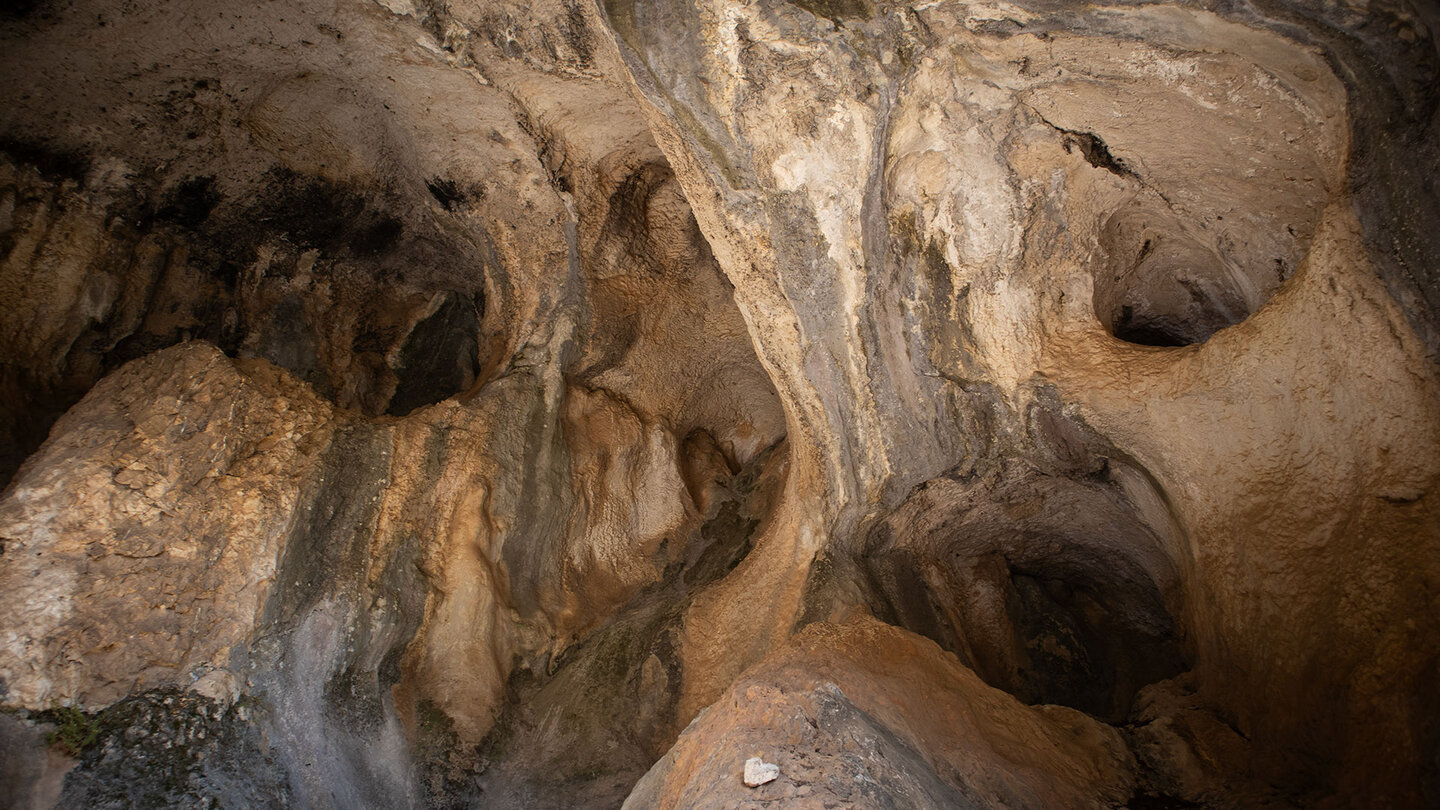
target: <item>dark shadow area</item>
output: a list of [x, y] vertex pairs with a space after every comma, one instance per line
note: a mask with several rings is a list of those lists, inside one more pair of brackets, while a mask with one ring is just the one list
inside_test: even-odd
[[1016, 465], [994, 486], [942, 478], [931, 482], [901, 508], [902, 518], [880, 526], [863, 562], [878, 617], [928, 637], [954, 653], [991, 684], [1030, 704], [1063, 704], [1112, 723], [1125, 719], [1140, 688], [1186, 670], [1182, 636], [1171, 611], [1178, 589], [1175, 573], [1152, 530], [1138, 517], [1120, 492], [1107, 484], [1039, 474]]
[[1097, 317], [1115, 337], [1135, 344], [1173, 347], [1201, 343], [1221, 329], [1244, 320], [1287, 277], [1281, 274], [1259, 285], [1208, 243], [1204, 232], [1181, 221], [1172, 213], [1137, 203], [1107, 219], [1100, 236], [1104, 259], [1095, 272], [1094, 304]]
[[403, 416], [420, 407], [439, 402], [467, 389], [474, 383], [480, 370], [479, 334], [483, 303], [479, 306], [469, 298], [456, 293], [446, 293], [442, 303], [432, 314], [418, 322], [406, 337], [400, 349], [396, 369], [398, 384], [387, 410], [392, 415]]

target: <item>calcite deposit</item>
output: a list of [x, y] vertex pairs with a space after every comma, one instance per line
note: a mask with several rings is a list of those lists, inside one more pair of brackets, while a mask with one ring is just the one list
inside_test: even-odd
[[1440, 10], [1422, 0], [981, 1], [797, 0], [289, 0], [27, 0], [0, 15], [0, 807], [610, 808], [1435, 807], [1440, 801], [1440, 50]]

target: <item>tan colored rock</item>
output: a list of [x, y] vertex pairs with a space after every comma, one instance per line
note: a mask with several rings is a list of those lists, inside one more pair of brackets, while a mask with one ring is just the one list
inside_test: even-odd
[[[19, 712], [66, 700], [119, 713], [224, 735], [160, 787], [131, 777], [143, 744], [112, 739], [68, 781], [62, 805], [104, 804], [107, 790], [150, 803], [345, 807], [483, 803], [533, 807], [646, 806], [881, 804], [1108, 807], [1139, 793], [1213, 803], [1434, 804], [1437, 516], [1436, 223], [1433, 11], [1400, 4], [1137, 5], [656, 0], [127, 5], [86, 1], [18, 10], [0, 34], [0, 377], [0, 477], [30, 456], [0, 505], [0, 699]], [[751, 757], [779, 767], [775, 780], [747, 789], [738, 768]]]
[[[1368, 796], [1419, 781], [1415, 718], [1397, 697], [1424, 693], [1435, 635], [1432, 584], [1440, 541], [1427, 493], [1440, 481], [1440, 416], [1434, 407], [1440, 388], [1415, 339], [1371, 272], [1346, 206], [1328, 208], [1308, 257], [1293, 281], [1253, 317], [1196, 349], [1160, 351], [1124, 347], [1093, 333], [1056, 350], [1052, 374], [1083, 404], [1087, 417], [1159, 476], [1185, 526], [1188, 543], [1180, 560], [1193, 571], [1190, 619], [1200, 654], [1201, 692], [1238, 712], [1241, 731], [1262, 746], [1300, 737], [1350, 766], [1338, 786]], [[1149, 404], [1142, 412], [1127, 404], [1138, 391]], [[1227, 662], [1244, 662], [1243, 677]], [[1305, 708], [1329, 705], [1327, 713]]]
[[28, 463], [0, 505], [0, 536], [6, 537], [1, 584], [9, 597], [0, 608], [0, 672], [10, 701], [36, 707], [58, 702], [101, 707], [130, 692], [170, 684], [186, 685], [207, 672], [227, 669], [231, 650], [254, 632], [274, 578], [287, 527], [294, 520], [302, 489], [319, 473], [318, 459], [330, 440], [331, 410], [310, 389], [261, 362], [238, 366], [212, 347], [191, 343], [159, 353], [106, 379], [57, 426], [57, 438]]
[[[869, 618], [842, 624], [815, 623], [745, 674], [689, 727], [671, 751], [638, 784], [625, 806], [650, 808], [743, 806], [746, 801], [777, 802], [796, 807], [850, 806], [879, 807], [902, 801], [913, 807], [999, 806], [1100, 807], [1118, 805], [1129, 796], [1133, 764], [1117, 732], [1077, 712], [1059, 707], [1031, 708], [992, 688], [933, 643]], [[735, 780], [735, 763], [750, 751], [779, 766], [778, 779], [756, 787]]]
[[[1385, 251], [1361, 255], [1348, 211], [1346, 119], [1363, 120], [1366, 90], [1346, 90], [1315, 50], [1218, 16], [1166, 7], [1068, 14], [1008, 5], [930, 4], [909, 14], [857, 6], [789, 17], [718, 0], [694, 4], [694, 21], [683, 23], [661, 3], [609, 4], [606, 11], [648, 117], [729, 277], [791, 420], [794, 472], [777, 516], [744, 567], [695, 601], [686, 627], [692, 708], [785, 637], [799, 616], [826, 616], [813, 585], [828, 580], [836, 604], [855, 600], [841, 574], [790, 574], [816, 557], [864, 555], [864, 515], [880, 520], [912, 485], [946, 474], [963, 478], [997, 468], [987, 455], [1039, 455], [1031, 416], [1046, 384], [1080, 407], [1062, 418], [1094, 426], [1093, 457], [1142, 467], [1118, 498], [1160, 537], [1137, 548], [1119, 542], [1122, 557], [1161, 561], [1199, 672], [1226, 672], [1201, 692], [1239, 720], [1273, 770], [1363, 796], [1420, 804], [1418, 760], [1405, 753], [1431, 702], [1415, 678], [1431, 667], [1429, 569], [1436, 532], [1424, 509], [1434, 419], [1433, 364], [1373, 278]], [[1326, 715], [1299, 707], [1355, 702], [1365, 743], [1341, 753]], [[1409, 712], [1358, 698], [1353, 677], [1382, 693], [1416, 697]], [[1362, 494], [1372, 480], [1411, 481], [1401, 504]], [[1294, 758], [1301, 748], [1344, 773], [1331, 783]], [[1138, 384], [1151, 364], [1194, 363], [1151, 387]], [[972, 604], [965, 632], [1006, 631]], [[1304, 357], [1284, 355], [1278, 334], [1306, 334]], [[969, 599], [989, 580], [973, 573], [947, 597]], [[1105, 332], [1140, 343], [1205, 345], [1164, 351], [1123, 343]], [[1364, 607], [1334, 598], [1357, 587], [1367, 593]], [[742, 616], [776, 629], [739, 635]], [[1316, 309], [1287, 307], [1280, 300], [1310, 296]], [[1318, 265], [1343, 266], [1338, 276], [1307, 275]], [[1334, 343], [1309, 330], [1325, 323]]]

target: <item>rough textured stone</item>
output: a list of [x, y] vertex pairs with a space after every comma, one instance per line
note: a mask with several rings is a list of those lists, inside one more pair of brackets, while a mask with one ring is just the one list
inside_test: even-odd
[[743, 780], [747, 787], [754, 788], [773, 781], [781, 774], [777, 764], [764, 762], [760, 757], [751, 757], [745, 761], [744, 767]]
[[106, 379], [58, 424], [56, 438], [27, 464], [27, 472], [9, 489], [0, 514], [0, 536], [7, 538], [0, 584], [10, 596], [3, 604], [0, 669], [10, 701], [38, 707], [60, 700], [103, 706], [137, 690], [196, 679], [207, 671], [227, 669], [231, 648], [248, 640], [275, 575], [287, 525], [294, 520], [303, 484], [318, 472], [317, 459], [330, 441], [329, 409], [304, 385], [259, 363], [245, 373], [212, 346], [190, 343], [155, 354]]
[[[783, 648], [744, 674], [720, 700], [705, 710], [636, 787], [625, 807], [746, 807], [746, 801], [798, 807], [852, 806], [971, 807], [1035, 806], [1066, 807], [1114, 806], [1128, 797], [1133, 763], [1117, 732], [1079, 713], [1058, 707], [1031, 708], [988, 686], [932, 642], [870, 619], [841, 625], [814, 623]], [[779, 765], [778, 779], [753, 790], [735, 779], [734, 764], [747, 750]]]
[[[41, 3], [0, 10], [0, 482], [0, 697], [13, 791], [45, 804], [60, 788], [37, 724], [66, 704], [101, 722], [102, 738], [64, 777], [62, 804], [351, 807], [1038, 806], [1434, 806], [1440, 799], [1440, 523], [1432, 493], [1440, 479], [1440, 260], [1439, 13], [1409, 1], [1136, 3], [640, 0]], [[780, 766], [774, 781], [748, 789], [738, 768], [752, 756]]]

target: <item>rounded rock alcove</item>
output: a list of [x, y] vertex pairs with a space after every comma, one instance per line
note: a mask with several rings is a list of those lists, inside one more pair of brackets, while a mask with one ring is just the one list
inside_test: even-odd
[[1117, 488], [1101, 483], [1014, 468], [992, 487], [943, 478], [931, 482], [899, 511], [900, 518], [879, 528], [863, 561], [877, 614], [884, 620], [931, 638], [973, 668], [986, 682], [1032, 704], [1062, 704], [1114, 722], [1127, 718], [1139, 689], [1187, 670], [1187, 652], [1178, 618], [1182, 587], [1165, 542]]
[[[1278, 226], [1270, 219], [1215, 216], [1209, 221], [1191, 220], [1141, 197], [1109, 215], [1099, 231], [1100, 259], [1094, 269], [1093, 303], [1096, 317], [1112, 336], [1132, 344], [1175, 348], [1204, 342], [1218, 331], [1241, 322], [1267, 301], [1292, 276], [1308, 248], [1308, 239], [1301, 239], [1294, 225], [1281, 225], [1281, 235], [1269, 232]], [[1313, 229], [1314, 222], [1303, 222], [1305, 235]]]
[[1116, 338], [1132, 343], [1155, 346], [1182, 346], [1203, 342], [1217, 331], [1244, 320], [1282, 280], [1278, 275], [1271, 284], [1258, 284], [1224, 259], [1207, 241], [1208, 235], [1170, 215], [1160, 215], [1137, 206], [1111, 215], [1101, 231], [1101, 246], [1106, 259], [1095, 274], [1094, 304], [1097, 317]]

